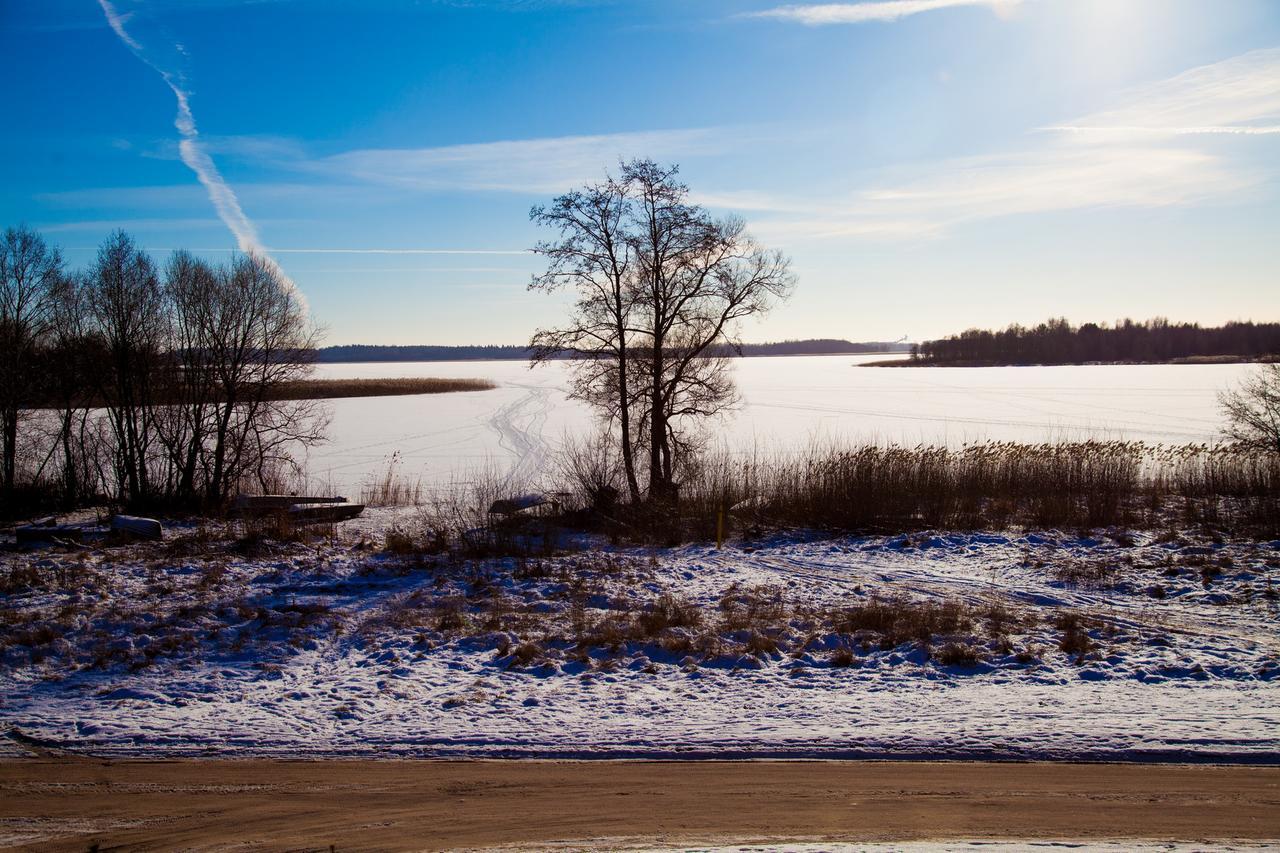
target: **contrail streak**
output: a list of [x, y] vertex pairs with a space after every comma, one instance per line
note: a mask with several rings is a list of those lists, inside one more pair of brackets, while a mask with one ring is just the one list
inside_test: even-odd
[[267, 266], [305, 307], [305, 299], [296, 285], [279, 266], [259, 239], [256, 228], [244, 212], [233, 190], [220, 173], [210, 157], [200, 144], [198, 131], [189, 100], [190, 94], [185, 87], [181, 75], [162, 67], [148, 57], [142, 45], [128, 33], [125, 26], [130, 16], [120, 14], [110, 0], [98, 0], [110, 27], [135, 56], [158, 73], [175, 95], [178, 107], [174, 123], [180, 135], [179, 150], [181, 159], [195, 174], [200, 183], [204, 186], [219, 217], [235, 237], [240, 250], [256, 257]]

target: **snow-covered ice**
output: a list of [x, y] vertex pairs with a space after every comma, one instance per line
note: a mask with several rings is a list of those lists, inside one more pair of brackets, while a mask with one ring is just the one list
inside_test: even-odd
[[[1252, 365], [1095, 365], [971, 368], [865, 368], [858, 365], [885, 355], [749, 357], [733, 361], [734, 377], [742, 398], [742, 407], [714, 425], [716, 441], [731, 452], [796, 453], [808, 440], [950, 444], [986, 440], [1037, 442], [1049, 440], [1127, 439], [1176, 444], [1216, 440], [1222, 427], [1217, 394], [1247, 375]], [[316, 367], [321, 378], [364, 378], [422, 376], [490, 379], [499, 387], [486, 392], [333, 400], [328, 442], [311, 450], [306, 466], [316, 481], [354, 495], [365, 482], [383, 475], [395, 453], [402, 477], [442, 486], [490, 468], [513, 473], [516, 482], [536, 479], [565, 437], [591, 434], [597, 422], [585, 404], [567, 397], [568, 363], [552, 362], [531, 370], [525, 361], [324, 363]]]
[[[797, 532], [713, 548], [613, 549], [598, 545], [561, 556], [468, 560], [386, 553], [381, 542], [386, 529], [412, 522], [413, 510], [373, 510], [331, 539], [235, 551], [217, 535], [194, 532], [164, 544], [73, 553], [6, 554], [6, 571], [44, 579], [3, 598], [0, 724], [19, 733], [3, 750], [52, 745], [102, 755], [721, 757], [953, 757], [1280, 761], [1280, 542], [1220, 541], [1194, 534], [1020, 532], [829, 538]], [[905, 635], [887, 639], [849, 614], [930, 603], [961, 618], [923, 642]]]

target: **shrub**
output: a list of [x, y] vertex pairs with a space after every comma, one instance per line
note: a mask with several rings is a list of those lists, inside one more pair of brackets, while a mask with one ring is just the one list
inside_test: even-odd
[[855, 657], [852, 651], [847, 648], [841, 647], [833, 651], [829, 658], [830, 665], [834, 667], [848, 667], [854, 665], [855, 661]]
[[1065, 653], [1076, 657], [1077, 662], [1082, 662], [1084, 656], [1093, 650], [1094, 646], [1085, 623], [1079, 614], [1067, 612], [1059, 615], [1055, 621], [1055, 625], [1062, 633], [1059, 643], [1059, 648]]
[[835, 623], [837, 630], [846, 633], [870, 632], [879, 636], [881, 648], [890, 648], [912, 639], [926, 646], [936, 634], [949, 635], [969, 629], [972, 624], [972, 613], [960, 602], [914, 602], [903, 596], [889, 599], [872, 599], [836, 614]]
[[980, 659], [977, 651], [967, 643], [950, 642], [935, 654], [935, 658], [944, 665], [953, 666], [971, 667], [976, 665]]
[[542, 647], [536, 643], [531, 641], [527, 641], [520, 644], [513, 649], [511, 653], [511, 666], [527, 666], [532, 663], [543, 655], [544, 651]]

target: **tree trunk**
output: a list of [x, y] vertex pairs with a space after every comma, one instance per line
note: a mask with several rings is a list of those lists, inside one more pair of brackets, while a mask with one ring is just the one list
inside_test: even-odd
[[72, 408], [65, 408], [62, 414], [61, 435], [61, 441], [64, 458], [63, 480], [64, 484], [64, 492], [63, 497], [64, 505], [69, 508], [74, 506], [79, 493], [77, 468], [71, 442], [71, 433], [74, 414]]
[[640, 502], [640, 492], [635, 467], [631, 437], [629, 388], [627, 379], [628, 361], [628, 354], [625, 343], [620, 343], [619, 354], [619, 417], [624, 471], [632, 504]]
[[12, 496], [15, 487], [16, 471], [17, 410], [6, 410], [3, 415], [3, 487], [6, 495]]

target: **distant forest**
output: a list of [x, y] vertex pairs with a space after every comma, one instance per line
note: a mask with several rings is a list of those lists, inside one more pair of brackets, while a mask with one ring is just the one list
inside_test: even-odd
[[[390, 362], [413, 361], [510, 360], [521, 360], [530, 358], [531, 351], [528, 347], [519, 345], [482, 345], [460, 346], [417, 345], [399, 346], [362, 345], [326, 346], [317, 350], [317, 360], [321, 362]], [[909, 344], [898, 342], [852, 342], [840, 339], [812, 339], [758, 344], [745, 344], [740, 348], [743, 356], [762, 356], [907, 352], [910, 348]], [[736, 354], [729, 346], [718, 347], [716, 354], [729, 355]]]
[[1141, 322], [1125, 319], [1112, 326], [1087, 323], [1077, 327], [1060, 317], [1030, 328], [1014, 324], [1002, 331], [973, 329], [943, 339], [924, 342], [911, 347], [912, 359], [917, 363], [965, 366], [983, 365], [1072, 364], [1095, 362], [1153, 362], [1255, 359], [1280, 354], [1280, 323], [1231, 322], [1219, 327], [1202, 327], [1197, 324], [1173, 324], [1162, 318]]

